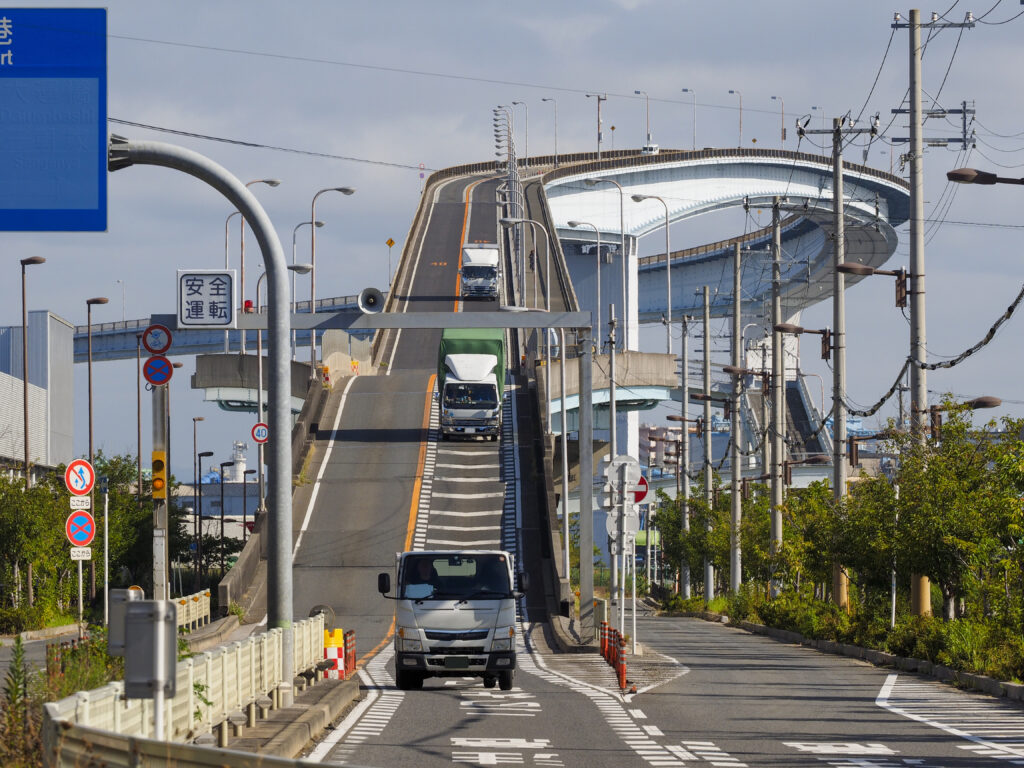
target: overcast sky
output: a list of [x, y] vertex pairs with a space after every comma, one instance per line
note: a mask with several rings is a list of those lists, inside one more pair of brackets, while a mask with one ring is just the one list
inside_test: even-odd
[[[400, 254], [421, 191], [420, 163], [430, 169], [493, 158], [491, 108], [517, 99], [528, 103], [530, 154], [553, 150], [553, 109], [542, 97], [557, 99], [559, 151], [589, 151], [595, 148], [595, 107], [587, 92], [608, 93], [604, 111], [608, 141], [619, 149], [644, 143], [644, 102], [633, 90], [649, 92], [653, 140], [664, 148], [690, 148], [693, 125], [689, 88], [696, 91], [697, 146], [737, 146], [741, 91], [744, 146], [797, 148], [792, 118], [810, 114], [813, 128], [835, 116], [879, 114], [887, 127], [908, 88], [908, 31], [890, 29], [894, 11], [909, 12], [882, 2], [645, 2], [637, 0], [542, 3], [305, 2], [108, 0], [109, 118], [261, 145], [257, 149], [112, 123], [109, 130], [132, 138], [173, 142], [210, 156], [244, 181], [279, 177], [281, 187], [253, 187], [274, 222], [286, 253], [317, 189], [343, 184], [358, 188], [355, 196], [325, 195], [318, 202], [318, 296], [349, 295], [368, 285], [385, 287], [389, 236]], [[1005, 186], [946, 189], [945, 171], [965, 164], [1019, 177], [1024, 159], [1020, 78], [1022, 20], [936, 33], [926, 47], [923, 71], [925, 93], [948, 109], [967, 99], [976, 110], [977, 150], [967, 159], [954, 147], [926, 151], [928, 339], [931, 356], [954, 355], [980, 338], [1021, 289], [1021, 189]], [[108, 295], [110, 303], [93, 311], [94, 322], [122, 319], [122, 279], [128, 319], [173, 311], [175, 269], [220, 267], [224, 256], [224, 222], [232, 208], [217, 193], [187, 176], [164, 169], [139, 166], [109, 176], [109, 228], [105, 234], [2, 234], [9, 278], [0, 282], [0, 325], [21, 323], [17, 259], [38, 254], [48, 261], [30, 272], [29, 308], [51, 310], [75, 323], [85, 323], [85, 298]], [[849, 398], [868, 405], [888, 388], [908, 352], [907, 322], [894, 307], [892, 279], [875, 277], [851, 289], [847, 298]], [[929, 373], [930, 390], [1003, 397], [1002, 413], [1024, 415], [1024, 395], [1020, 394], [1019, 316], [1014, 318], [988, 347], [954, 370]], [[232, 440], [247, 440], [253, 416], [223, 414], [187, 387], [193, 363], [187, 358], [172, 387], [175, 447], [172, 469], [181, 480], [191, 479], [191, 417], [204, 416], [198, 448], [228, 459]], [[135, 452], [135, 421], [124, 413], [136, 396], [133, 361], [96, 364], [95, 444], [109, 453]], [[740, 212], [727, 212], [673, 226], [672, 245], [682, 247], [738, 234], [751, 226]], [[76, 366], [76, 454], [87, 450], [85, 367]], [[901, 174], [900, 147], [875, 143], [868, 164]], [[960, 22], [968, 10], [980, 18], [995, 2], [921, 9]], [[1016, 0], [1002, 0], [982, 21], [1004, 22], [1023, 10]], [[928, 121], [925, 136], [957, 136], [959, 118]], [[807, 327], [831, 325], [831, 307], [827, 303], [804, 314]], [[252, 293], [259, 257], [250, 234], [246, 265]], [[902, 227], [892, 268], [907, 265], [907, 227]], [[810, 350], [803, 367], [824, 376], [827, 393], [830, 374]], [[886, 136], [907, 136], [905, 118], [897, 116]], [[641, 242], [642, 255], [658, 251], [660, 234]], [[646, 348], [659, 352], [662, 334], [644, 333]], [[780, 144], [781, 103], [784, 99], [789, 139]], [[299, 239], [299, 259], [308, 259], [308, 227]], [[237, 264], [238, 228], [232, 227], [230, 249]], [[144, 451], [149, 452], [149, 410], [144, 416]], [[525, 112], [517, 107], [516, 129], [525, 128]], [[38, 6], [89, 6], [65, 0]], [[821, 152], [805, 140], [800, 150]]]

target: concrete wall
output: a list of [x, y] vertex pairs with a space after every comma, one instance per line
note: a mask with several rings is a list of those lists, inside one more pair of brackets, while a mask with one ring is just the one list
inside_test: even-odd
[[372, 338], [364, 339], [353, 336], [341, 330], [333, 329], [324, 332], [321, 344], [321, 360], [328, 369], [330, 380], [334, 382], [343, 377], [353, 375], [375, 375], [377, 372], [371, 362], [372, 346]]

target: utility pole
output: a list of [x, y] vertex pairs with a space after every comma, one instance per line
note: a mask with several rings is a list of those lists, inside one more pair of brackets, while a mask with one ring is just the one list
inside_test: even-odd
[[[688, 471], [689, 467], [689, 435], [687, 417], [689, 398], [688, 363], [688, 318], [685, 314], [682, 319], [681, 364], [680, 380], [681, 384], [681, 430], [677, 471], [677, 479], [681, 473], [682, 489], [681, 524], [684, 535], [690, 530], [689, 508], [690, 486]], [[681, 562], [681, 591], [684, 599], [691, 598], [691, 581], [690, 562]]]
[[[742, 384], [742, 376], [734, 376], [731, 397], [730, 453], [731, 495], [730, 568], [730, 589], [733, 594], [738, 593], [742, 579], [740, 530], [742, 515], [740, 484], [741, 467], [740, 448], [740, 392]], [[741, 253], [740, 242], [734, 244], [733, 281], [732, 365], [738, 368], [742, 368], [741, 351]]]
[[[876, 115], [870, 128], [844, 127], [844, 118], [834, 118], [831, 132], [833, 151], [833, 329], [832, 335], [833, 369], [833, 494], [837, 511], [847, 494], [848, 472], [846, 452], [847, 444], [847, 410], [845, 402], [846, 378], [845, 311], [845, 275], [838, 267], [845, 262], [845, 208], [842, 145], [844, 134], [876, 134], [878, 119]], [[849, 581], [841, 563], [835, 562], [833, 566], [833, 601], [841, 610], [849, 611]], [[800, 136], [824, 132], [801, 128], [797, 129]]]
[[[921, 61], [921, 29], [974, 28], [973, 14], [967, 13], [963, 23], [940, 22], [935, 14], [930, 23], [921, 24], [919, 9], [911, 9], [909, 23], [900, 21], [900, 15], [896, 15], [892, 29], [909, 29], [910, 170], [910, 289], [911, 332], [910, 347], [911, 366], [910, 403], [910, 424], [912, 436], [922, 445], [927, 439], [928, 416], [926, 364], [927, 360], [925, 306], [924, 202], [923, 183], [923, 147]], [[927, 576], [914, 573], [911, 577], [911, 612], [915, 615], [931, 615], [930, 586]]]
[[594, 541], [593, 518], [593, 450], [592, 349], [590, 328], [580, 328], [578, 342], [580, 354], [578, 358], [579, 398], [580, 402], [578, 427], [579, 455], [579, 544], [580, 560], [579, 569], [581, 637], [588, 642], [596, 637], [596, 630], [594, 613], [593, 552]]
[[[703, 288], [703, 308], [704, 342], [703, 367], [704, 423], [704, 483], [705, 499], [709, 512], [713, 505], [712, 464], [711, 395], [710, 357], [711, 340], [710, 335], [710, 317], [709, 288], [706, 284]], [[704, 568], [705, 588], [705, 600], [709, 602], [715, 597], [714, 566], [709, 558], [705, 558]], [[711, 518], [710, 513], [705, 527], [707, 531], [711, 531]]]
[[[781, 247], [780, 198], [775, 196], [772, 203], [772, 323], [773, 329], [772, 342], [772, 401], [771, 406], [772, 414], [770, 430], [771, 442], [770, 488], [771, 492], [771, 530], [770, 555], [778, 555], [782, 546], [782, 511], [784, 484], [783, 474], [785, 419], [785, 380], [783, 334], [773, 328], [783, 322], [781, 299]], [[781, 588], [779, 580], [773, 576], [770, 587], [770, 593], [773, 598], [779, 595]]]
[[[623, 520], [625, 508], [625, 494], [622, 494], [621, 505], [613, 505], [610, 510], [616, 517], [615, 547], [612, 553], [612, 588], [610, 592], [617, 614], [613, 619], [613, 625], [617, 624], [624, 634], [624, 617], [625, 613], [624, 596], [621, 588], [624, 584], [625, 576], [625, 565]], [[609, 316], [609, 397], [610, 441], [608, 459], [613, 461], [617, 456], [616, 442], [615, 377], [615, 328], [614, 305], [610, 304]], [[622, 571], [618, 567], [620, 556], [622, 560]], [[617, 481], [614, 478], [610, 478], [613, 484]]]

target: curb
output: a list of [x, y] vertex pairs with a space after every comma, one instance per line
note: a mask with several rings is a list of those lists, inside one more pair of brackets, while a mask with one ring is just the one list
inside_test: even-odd
[[997, 698], [1003, 697], [1016, 701], [1024, 701], [1024, 684], [997, 680], [990, 677], [952, 669], [929, 661], [898, 656], [885, 652], [830, 640], [808, 639], [799, 633], [744, 621], [730, 623], [728, 616], [707, 612], [690, 612], [679, 615], [694, 617], [717, 623], [726, 623], [753, 634], [762, 635], [781, 642], [802, 645], [817, 651], [865, 661], [879, 667], [895, 668], [905, 671], [933, 677], [942, 682], [949, 682], [959, 687], [972, 689]]
[[187, 634], [178, 635], [185, 640], [191, 653], [200, 653], [222, 644], [240, 625], [238, 617], [233, 614], [222, 619], [218, 619], [205, 627]]
[[358, 682], [353, 678], [341, 683], [330, 691], [319, 701], [308, 706], [302, 714], [283, 728], [279, 733], [267, 742], [258, 750], [258, 754], [270, 754], [294, 760], [308, 744], [319, 737], [322, 732], [354, 701], [360, 697], [360, 687]]

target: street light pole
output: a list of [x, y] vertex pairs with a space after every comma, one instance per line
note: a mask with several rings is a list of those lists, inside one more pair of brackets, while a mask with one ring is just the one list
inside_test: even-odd
[[[193, 425], [193, 444], [194, 474], [193, 495], [195, 499], [199, 494], [199, 473], [198, 460], [197, 437], [197, 423], [206, 419], [200, 415], [199, 417], [192, 417]], [[193, 533], [196, 544], [196, 574], [198, 574], [198, 540], [200, 533], [200, 522], [199, 511], [197, 511], [193, 521]], [[196, 499], [196, 506], [201, 512], [201, 503]]]
[[202, 543], [203, 532], [202, 527], [202, 460], [213, 456], [213, 451], [204, 451], [197, 454], [198, 474], [197, 494], [198, 508], [197, 518], [198, 520], [198, 530], [196, 546], [196, 571], [193, 583], [195, 592], [200, 590], [202, 582], [202, 554], [203, 550]]
[[671, 333], [672, 311], [671, 268], [670, 223], [669, 208], [663, 196], [636, 194], [631, 197], [634, 202], [641, 202], [648, 199], [658, 200], [665, 207], [665, 247], [666, 253], [665, 257], [666, 265], [666, 311], [665, 316], [666, 338], [666, 354], [672, 354], [672, 337]]
[[[263, 330], [259, 329], [257, 333], [257, 358], [258, 376], [257, 399], [257, 422], [263, 422], [264, 418], [263, 381], [263, 353], [262, 342]], [[259, 475], [258, 479], [259, 493], [259, 506], [257, 511], [261, 513], [266, 511], [265, 506], [264, 448], [265, 443], [261, 442], [258, 445], [258, 457]], [[256, 310], [259, 315], [263, 315], [263, 305], [261, 299], [261, 289], [263, 280], [268, 276], [265, 270], [257, 280], [256, 293]], [[306, 274], [312, 271], [312, 264], [293, 264], [286, 268], [294, 274]]]
[[[245, 276], [245, 219], [243, 215], [240, 219], [240, 259], [239, 292], [238, 298], [241, 308], [245, 306], [246, 287]], [[277, 179], [258, 179], [245, 183], [246, 187], [256, 184], [265, 184], [273, 188], [279, 186], [281, 181]], [[246, 354], [246, 331], [243, 330], [240, 338], [240, 354]]]
[[122, 279], [116, 279], [115, 282], [116, 284], [120, 284], [122, 289], [122, 323], [126, 322], [126, 281]]
[[652, 139], [650, 127], [650, 120], [649, 97], [648, 92], [641, 90], [636, 90], [633, 92], [637, 95], [643, 95], [645, 99], [646, 111], [646, 142], [645, 146], [648, 146], [652, 144]]
[[[325, 225], [323, 221], [304, 221], [296, 225], [293, 230], [292, 253], [292, 265], [296, 265], [296, 241], [298, 229], [304, 226], [314, 225], [317, 228], [321, 228]], [[293, 316], [296, 312], [296, 274], [293, 272], [291, 283], [291, 312]], [[296, 355], [296, 331], [293, 323], [291, 344], [292, 348], [292, 359], [294, 362]]]
[[528, 104], [523, 101], [511, 101], [512, 106], [520, 105], [524, 107], [524, 113], [525, 117], [524, 122], [524, 169], [529, 169], [528, 134]]
[[734, 89], [730, 89], [728, 94], [733, 94], [738, 96], [739, 100], [739, 146], [742, 147], [742, 118], [743, 114], [742, 93], [738, 90]]
[[[256, 469], [246, 469], [243, 473], [242, 489], [243, 501], [243, 522], [242, 526], [243, 538], [244, 543], [247, 539], [247, 485], [246, 476], [258, 473]], [[259, 469], [260, 483], [262, 485], [263, 468], [261, 464]], [[262, 496], [260, 500], [262, 504]]]
[[589, 178], [584, 180], [584, 184], [589, 187], [595, 186], [599, 183], [608, 183], [613, 185], [618, 189], [620, 208], [620, 246], [621, 268], [621, 312], [623, 327], [621, 342], [621, 349], [626, 350], [629, 346], [629, 314], [627, 306], [627, 260], [626, 237], [624, 225], [624, 191], [620, 183], [610, 178]]
[[[709, 513], [705, 527], [710, 533], [711, 527], [711, 511], [713, 507], [712, 448], [711, 412], [710, 329], [710, 313], [709, 286], [705, 285], [703, 289], [703, 330], [704, 334], [703, 345], [703, 392], [704, 410], [703, 414], [704, 444], [704, 482], [705, 500]], [[714, 566], [709, 557], [705, 557], [704, 567], [705, 589], [705, 600], [709, 603], [715, 597]]]
[[[311, 230], [311, 285], [310, 312], [315, 314], [316, 310], [316, 229], [315, 225]], [[351, 187], [335, 187], [321, 189], [315, 193], [312, 199], [310, 221], [316, 222], [315, 208], [318, 197], [327, 192], [334, 191], [339, 192], [347, 196], [354, 194], [355, 189]], [[314, 381], [317, 377], [316, 366], [316, 329], [311, 327], [310, 354], [310, 379]]]
[[780, 102], [781, 110], [781, 133], [780, 131], [781, 142], [784, 144], [786, 140], [785, 113], [784, 100], [781, 96], [772, 95], [771, 100], [777, 100]]
[[[592, 228], [595, 232], [597, 243], [596, 276], [596, 304], [597, 308], [596, 325], [595, 327], [599, 329], [603, 327], [601, 321], [602, 316], [601, 311], [601, 256], [600, 252], [601, 246], [601, 242], [600, 233], [596, 225], [589, 222], [577, 221], [567, 221], [568, 226], [574, 228], [586, 226]], [[600, 352], [600, 342], [598, 339], [598, 349]]]
[[224, 488], [225, 482], [224, 469], [234, 465], [235, 461], [228, 461], [219, 463], [220, 469], [220, 532], [219, 536], [220, 542], [220, 577], [223, 578], [225, 574], [225, 525], [224, 502]]
[[692, 148], [696, 150], [696, 93], [693, 89], [687, 88], [683, 88], [680, 90], [684, 93], [690, 93], [692, 98], [692, 130], [693, 134], [692, 139]]
[[[108, 303], [108, 297], [94, 297], [86, 300], [87, 310], [87, 346], [88, 390], [88, 445], [90, 465], [94, 465], [93, 420], [93, 394], [91, 313], [93, 305], [103, 305]], [[90, 600], [95, 598], [95, 566], [90, 561]], [[94, 494], [90, 491], [90, 500], [94, 502]], [[91, 508], [96, 509], [93, 503]]]
[[551, 98], [546, 97], [541, 99], [544, 102], [552, 102], [554, 110], [554, 168], [559, 168], [558, 155], [558, 144], [557, 140], [558, 136], [557, 111], [557, 102], [555, 98], [551, 97]]
[[[235, 215], [240, 216], [241, 212], [237, 210], [227, 216], [225, 221], [224, 244], [224, 269], [228, 270], [230, 265], [229, 254], [229, 241], [230, 221]], [[224, 354], [230, 353], [229, 343], [229, 330], [224, 330]]]
[[[31, 488], [30, 458], [29, 447], [29, 407], [28, 384], [29, 380], [28, 363], [28, 343], [27, 314], [26, 267], [45, 263], [46, 259], [38, 256], [20, 259], [21, 268], [22, 298], [22, 343], [23, 381], [23, 427], [25, 488]], [[31, 592], [31, 585], [28, 590]]]

